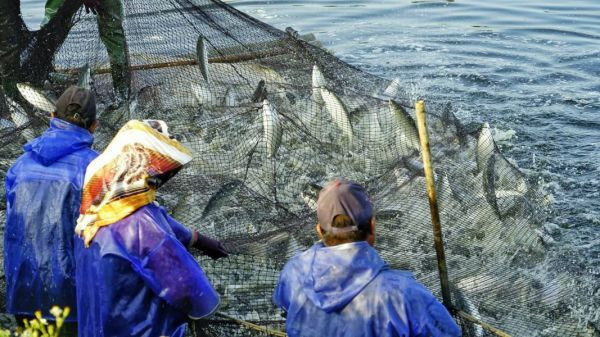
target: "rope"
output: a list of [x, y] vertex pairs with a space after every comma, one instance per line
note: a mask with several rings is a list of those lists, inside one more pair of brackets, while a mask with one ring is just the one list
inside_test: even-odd
[[269, 328], [258, 325], [230, 316], [220, 312], [217, 312], [216, 315], [233, 321], [241, 325], [254, 330], [266, 333], [273, 336], [283, 337], [287, 337], [287, 333], [276, 330], [269, 329]]

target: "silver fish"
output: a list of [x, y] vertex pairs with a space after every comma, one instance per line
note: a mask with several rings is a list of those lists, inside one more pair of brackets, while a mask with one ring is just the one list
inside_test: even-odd
[[384, 95], [393, 98], [397, 97], [399, 93], [401, 90], [401, 86], [400, 79], [395, 77], [384, 91]]
[[205, 80], [207, 83], [209, 79], [208, 72], [208, 49], [203, 35], [199, 35], [197, 42], [196, 50], [197, 56], [196, 54], [198, 64], [201, 72]]
[[50, 113], [54, 112], [56, 109], [55, 103], [51, 100], [39, 90], [27, 84], [23, 83], [18, 83], [17, 87], [22, 96], [30, 103], [35, 107], [43, 111]]
[[[477, 169], [482, 174], [484, 194], [488, 202], [496, 212], [501, 219], [516, 206], [527, 202], [522, 198], [527, 190], [527, 186], [525, 178], [521, 171], [511, 163], [500, 153], [496, 150], [496, 146], [488, 123], [484, 123], [479, 133], [477, 141], [477, 150], [476, 155]], [[502, 197], [501, 205], [497, 200]]]
[[315, 65], [317, 64], [313, 65], [312, 76], [313, 99], [317, 102], [322, 104], [323, 100], [321, 93], [321, 88], [324, 88], [328, 85], [324, 76], [317, 65]]
[[21, 134], [27, 141], [31, 141], [35, 138], [35, 134], [32, 128], [30, 123], [30, 119], [24, 109], [20, 105], [13, 101], [7, 98], [7, 104], [8, 102], [11, 117], [17, 128], [23, 128]]
[[238, 102], [238, 95], [234, 87], [228, 87], [226, 91], [225, 95], [223, 98], [223, 102], [222, 104], [227, 107], [232, 107], [237, 106]]
[[87, 89], [91, 89], [92, 83], [91, 69], [87, 63], [80, 69], [77, 86]]
[[4, 134], [6, 132], [12, 132], [16, 128], [16, 124], [13, 122], [9, 120], [3, 119], [0, 118], [0, 134]]
[[287, 243], [287, 247], [285, 256], [286, 260], [290, 259], [295, 255], [300, 252], [304, 249], [300, 243], [298, 241], [293, 234], [290, 234], [290, 235], [289, 239]]
[[321, 96], [323, 99], [326, 109], [329, 113], [332, 119], [338, 127], [351, 143], [353, 137], [353, 133], [352, 126], [348, 117], [348, 113], [346, 108], [341, 100], [332, 92], [325, 88], [321, 88]]
[[301, 197], [305, 202], [309, 209], [313, 210], [311, 211], [316, 211], [317, 206], [317, 202], [319, 193], [322, 188], [322, 187], [316, 184], [308, 184], [301, 193]]
[[208, 87], [199, 83], [192, 82], [190, 85], [191, 86], [191, 90], [196, 100], [199, 105], [204, 105], [213, 106], [217, 104], [218, 100], [216, 94], [211, 91]]
[[496, 156], [492, 153], [489, 157], [487, 163], [484, 164], [484, 168], [482, 172], [484, 195], [486, 199], [490, 205], [494, 210], [499, 217], [502, 218], [500, 210], [498, 206], [498, 202], [495, 190], [495, 172]]
[[419, 151], [420, 149], [420, 143], [419, 136], [415, 122], [412, 117], [408, 114], [404, 108], [392, 100], [389, 100], [389, 107], [397, 126], [397, 140], [398, 148], [409, 150], [406, 152]]
[[263, 139], [266, 145], [267, 153], [267, 158], [272, 158], [276, 156], [279, 147], [281, 143], [282, 135], [282, 129], [279, 118], [278, 113], [274, 106], [271, 105], [269, 101], [265, 99], [263, 102], [262, 112], [263, 126]]
[[212, 209], [218, 208], [224, 204], [223, 200], [231, 197], [231, 196], [239, 187], [243, 185], [242, 181], [236, 179], [221, 186], [221, 188], [213, 195], [210, 198], [206, 204], [202, 212], [201, 218], [203, 218], [210, 213]]
[[[482, 319], [478, 309], [474, 304], [465, 294], [461, 289], [456, 288], [453, 295], [455, 304], [461, 309], [472, 316], [479, 320]], [[469, 332], [468, 336], [473, 336], [480, 337], [484, 336], [484, 332], [481, 326], [477, 324], [470, 324], [465, 327]]]
[[486, 169], [490, 158], [493, 154], [495, 150], [495, 145], [491, 131], [488, 123], [484, 123], [480, 129], [477, 141], [477, 150], [476, 154], [477, 170], [480, 172]]

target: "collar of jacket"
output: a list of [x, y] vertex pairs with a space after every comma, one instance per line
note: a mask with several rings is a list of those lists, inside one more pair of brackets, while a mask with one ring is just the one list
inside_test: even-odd
[[59, 159], [76, 151], [86, 148], [90, 148], [93, 143], [93, 135], [89, 131], [85, 129], [58, 118], [53, 118], [50, 122], [50, 127], [39, 137], [26, 144], [23, 149], [27, 152], [31, 152], [36, 160], [46, 166], [50, 165]]

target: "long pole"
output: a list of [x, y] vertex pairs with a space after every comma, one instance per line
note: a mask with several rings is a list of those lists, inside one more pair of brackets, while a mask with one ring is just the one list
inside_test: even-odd
[[425, 102], [419, 99], [416, 103], [416, 113], [422, 156], [424, 167], [427, 189], [433, 228], [434, 241], [437, 258], [441, 287], [443, 304], [449, 311], [453, 311], [449, 286], [447, 269], [443, 244], [443, 239], [437, 201], [433, 172], [426, 121], [425, 108]]
[[[285, 54], [289, 52], [288, 50], [278, 49], [274, 50], [236, 55], [215, 56], [208, 59], [208, 63], [236, 63]], [[129, 67], [131, 71], [135, 71], [166, 68], [184, 66], [191, 66], [199, 64], [196, 60], [190, 59], [185, 60], [179, 60], [173, 61], [148, 64], [133, 65]], [[62, 72], [72, 74], [77, 74], [80, 69], [64, 68], [62, 69], [58, 69], [58, 72]], [[101, 68], [94, 71], [94, 74], [103, 74], [110, 73], [111, 68]]]

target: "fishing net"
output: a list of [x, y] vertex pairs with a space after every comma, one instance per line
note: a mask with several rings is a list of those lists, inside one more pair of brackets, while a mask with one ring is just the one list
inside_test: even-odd
[[[412, 108], [416, 96], [404, 90], [402, 80], [383, 79], [346, 64], [322, 48], [313, 37], [276, 29], [218, 1], [182, 0], [124, 1], [124, 25], [131, 81], [129, 98], [123, 101], [114, 93], [108, 52], [99, 36], [97, 18], [80, 10], [73, 15], [72, 28], [53, 59], [52, 68], [34, 85], [44, 89], [46, 95], [56, 97], [69, 85], [78, 83], [78, 69], [88, 63], [92, 70], [93, 90], [97, 93], [101, 124], [94, 147], [102, 150], [117, 130], [129, 119], [163, 119], [194, 155], [194, 160], [158, 192], [158, 200], [178, 221], [221, 240], [232, 253], [229, 258], [216, 261], [198, 255], [199, 261], [223, 299], [218, 314], [190, 325], [193, 336], [239, 336], [272, 335], [285, 330], [285, 317], [270, 301], [281, 268], [292, 255], [309, 247], [318, 239], [314, 230], [316, 195], [325, 182], [341, 176], [366, 185], [376, 209], [377, 229], [376, 248], [392, 268], [408, 269], [438, 297], [440, 289], [427, 194]], [[550, 197], [541, 188], [534, 173], [524, 174], [512, 160], [503, 156], [493, 138], [493, 128], [457, 120], [450, 105], [428, 101], [427, 118], [454, 307], [465, 313], [514, 336], [598, 336], [597, 297], [576, 293], [578, 279], [591, 276], [580, 270], [558, 269], [546, 262], [546, 244], [552, 240], [552, 227], [542, 227]], [[20, 146], [45, 130], [47, 115], [25, 103], [8, 98], [1, 102], [0, 169], [2, 176], [22, 151]], [[494, 335], [457, 312], [455, 316], [466, 336]], [[198, 61], [198, 49], [207, 51], [208, 68]], [[0, 217], [5, 214], [4, 198]]]

